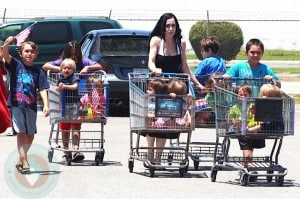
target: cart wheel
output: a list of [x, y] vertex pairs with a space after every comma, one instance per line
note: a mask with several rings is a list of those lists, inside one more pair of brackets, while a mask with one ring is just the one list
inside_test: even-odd
[[240, 177], [240, 182], [242, 186], [246, 186], [248, 183], [249, 178], [248, 174], [244, 173], [242, 173]]
[[199, 161], [196, 161], [195, 159], [194, 164], [194, 169], [197, 170], [198, 170], [199, 165]]
[[54, 152], [53, 149], [49, 149], [48, 152], [48, 160], [51, 164], [52, 162]]
[[72, 156], [71, 152], [70, 154], [67, 155], [66, 160], [67, 166], [71, 166]]
[[100, 163], [103, 163], [104, 155], [103, 153], [96, 153], [95, 158], [95, 162], [96, 166], [99, 166]]
[[133, 172], [134, 162], [134, 160], [133, 159], [129, 159], [128, 162], [128, 166], [130, 174], [131, 173]]
[[168, 157], [168, 161], [167, 159], [168, 165], [172, 165], [173, 158], [173, 154], [169, 154]]
[[218, 172], [216, 168], [214, 167], [212, 167], [211, 172], [211, 182], [215, 182], [216, 181], [217, 173]]
[[154, 177], [155, 169], [155, 167], [150, 167], [150, 177]]
[[184, 177], [185, 172], [185, 168], [179, 168], [179, 173], [180, 177]]
[[189, 166], [189, 162], [188, 160], [187, 165], [184, 170], [186, 174], [188, 172]]
[[[267, 177], [267, 182], [269, 183], [273, 182], [272, 181], [273, 176], [267, 176], [266, 179]], [[268, 169], [267, 174], [273, 174], [274, 171], [273, 170], [269, 170]]]
[[275, 180], [277, 185], [280, 186], [282, 186], [284, 182], [284, 176], [276, 176]]

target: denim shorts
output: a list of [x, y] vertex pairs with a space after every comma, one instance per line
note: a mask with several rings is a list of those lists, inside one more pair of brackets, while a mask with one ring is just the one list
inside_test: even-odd
[[36, 129], [37, 113], [34, 111], [28, 108], [20, 107], [11, 107], [12, 122], [12, 126], [15, 132], [20, 133], [25, 133], [31, 135], [32, 135], [36, 133]]

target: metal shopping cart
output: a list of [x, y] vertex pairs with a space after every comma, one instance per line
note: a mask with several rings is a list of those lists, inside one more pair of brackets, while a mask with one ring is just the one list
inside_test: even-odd
[[[160, 79], [167, 83], [174, 80], [184, 81], [189, 89], [190, 85], [190, 80], [188, 75], [184, 74], [164, 74], [159, 77], [153, 77], [148, 73], [137, 73], [133, 72], [128, 74], [129, 76], [130, 126], [130, 155], [128, 162], [129, 172], [133, 172], [134, 160], [142, 161], [149, 166], [150, 176], [153, 177], [156, 170], [167, 169], [179, 169], [179, 173], [181, 177], [187, 172], [189, 164], [188, 157], [188, 152], [191, 133], [195, 129], [194, 118], [194, 97], [191, 95], [181, 95], [174, 98], [170, 97], [168, 94], [151, 96], [146, 93], [148, 83], [154, 79]], [[184, 146], [174, 145], [166, 146], [162, 148], [156, 147], [149, 147], [142, 138], [140, 137], [148, 133], [156, 134], [159, 133], [180, 134], [181, 137], [186, 134], [186, 145]], [[180, 122], [184, 113], [189, 113], [191, 121], [182, 123]], [[154, 158], [149, 156], [149, 153], [158, 153], [159, 149], [164, 151], [160, 153], [160, 160]], [[154, 98], [155, 96], [155, 111], [151, 109], [148, 101]], [[155, 117], [149, 117], [152, 113]]]
[[[196, 77], [206, 88], [205, 92], [199, 93], [194, 87], [195, 93], [195, 125], [196, 129], [194, 134], [199, 133], [197, 137], [199, 141], [192, 138], [192, 140], [190, 143], [190, 148], [189, 153], [190, 157], [193, 161], [195, 170], [198, 170], [200, 162], [214, 162], [215, 147], [216, 143], [215, 144], [215, 139], [208, 135], [203, 135], [204, 127], [206, 132], [211, 131], [212, 134], [215, 135], [215, 106], [214, 87], [217, 85], [221, 86], [224, 82], [223, 78], [221, 73], [216, 73], [212, 75], [197, 75]], [[222, 143], [219, 143], [217, 149], [218, 155], [222, 155], [223, 150], [222, 149]]]
[[[51, 128], [49, 138], [49, 142], [50, 148], [48, 152], [48, 158], [49, 162], [52, 162], [54, 150], [63, 151], [66, 155], [66, 164], [70, 167], [72, 160], [72, 153], [81, 152], [95, 152], [95, 164], [98, 165], [103, 162], [105, 152], [104, 147], [104, 125], [106, 124], [109, 111], [109, 96], [108, 98], [109, 88], [106, 77], [106, 73], [103, 71], [96, 71], [87, 75], [73, 74], [78, 76], [80, 80], [78, 84], [78, 89], [75, 91], [70, 90], [56, 91], [57, 81], [60, 75], [59, 73], [52, 73], [48, 74], [48, 79], [50, 86], [49, 92], [50, 114], [50, 120]], [[80, 133], [79, 146], [76, 150], [72, 148], [73, 139], [62, 140], [59, 134], [66, 133], [72, 134], [72, 129], [62, 131], [60, 127], [60, 123], [76, 124], [81, 126]]]
[[[284, 177], [287, 173], [287, 169], [279, 164], [279, 155], [282, 145], [284, 136], [289, 136], [294, 134], [294, 125], [295, 103], [293, 98], [282, 91], [282, 97], [273, 97], [263, 98], [258, 95], [260, 87], [265, 83], [273, 83], [262, 79], [231, 79], [226, 81], [223, 87], [215, 87], [216, 116], [216, 136], [217, 134], [216, 144], [223, 138], [223, 154], [219, 155], [217, 151], [217, 144], [215, 149], [214, 164], [211, 170], [211, 181], [215, 182], [218, 171], [227, 168], [239, 171], [240, 176], [239, 180], [241, 185], [245, 186], [250, 182], [257, 182], [264, 179], [270, 184], [274, 178], [277, 185], [281, 186], [284, 182]], [[270, 148], [270, 152], [267, 152], [267, 155], [261, 155], [250, 157], [242, 157], [236, 154], [232, 149], [231, 144], [231, 139], [263, 140], [268, 141], [273, 144], [265, 149], [261, 153]], [[234, 92], [237, 86], [245, 83], [251, 86], [252, 96], [249, 98], [242, 98]], [[236, 121], [230, 115], [232, 107], [239, 103], [242, 108], [240, 121], [237, 126]], [[247, 168], [243, 167], [246, 164], [252, 164]], [[251, 106], [256, 108], [249, 111]], [[238, 151], [239, 155], [243, 152]], [[253, 131], [253, 128], [259, 128]], [[258, 149], [254, 152], [258, 153]], [[252, 121], [252, 127], [250, 124]]]

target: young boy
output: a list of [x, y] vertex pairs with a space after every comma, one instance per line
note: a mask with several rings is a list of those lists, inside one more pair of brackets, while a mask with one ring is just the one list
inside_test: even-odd
[[32, 144], [36, 131], [37, 109], [37, 89], [39, 90], [43, 103], [43, 112], [45, 116], [49, 116], [49, 105], [48, 101], [47, 90], [49, 87], [45, 73], [39, 68], [33, 67], [33, 62], [36, 58], [38, 53], [38, 49], [35, 43], [28, 41], [20, 45], [20, 53], [21, 61], [17, 58], [13, 57], [9, 54], [9, 45], [15, 41], [15, 37], [11, 36], [5, 40], [3, 47], [3, 56], [5, 60], [5, 64], [6, 68], [9, 72], [10, 78], [10, 88], [8, 101], [8, 105], [11, 109], [12, 128], [17, 134], [17, 144], [19, 155], [19, 161], [16, 165], [16, 168], [19, 172], [26, 173], [30, 172], [30, 168], [27, 157], [27, 154]]
[[[200, 42], [200, 49], [203, 60], [199, 64], [196, 69], [194, 73], [196, 77], [199, 76], [204, 76], [204, 75], [208, 77], [214, 73], [219, 72], [225, 74], [226, 70], [226, 65], [224, 59], [217, 55], [219, 48], [219, 44], [218, 40], [214, 37], [209, 37], [202, 39]], [[197, 80], [203, 85], [205, 85], [205, 81], [207, 80], [202, 78]]]
[[[74, 74], [76, 70], [76, 65], [74, 60], [70, 58], [65, 58], [62, 62], [60, 66], [60, 71], [61, 73], [58, 78], [56, 90], [61, 92], [61, 97], [62, 107], [62, 117], [67, 118], [71, 120], [77, 119], [78, 115], [77, 112], [79, 109], [78, 105], [79, 101], [78, 88], [79, 78]], [[74, 150], [78, 150], [79, 148], [80, 135], [81, 123], [76, 123], [60, 122], [60, 128], [62, 131], [62, 140], [64, 149], [67, 150], [69, 147], [69, 142], [70, 132], [72, 129], [72, 142]], [[84, 160], [84, 155], [79, 152], [74, 152], [72, 162], [78, 162]], [[66, 160], [67, 155], [66, 152], [63, 156], [63, 160]]]

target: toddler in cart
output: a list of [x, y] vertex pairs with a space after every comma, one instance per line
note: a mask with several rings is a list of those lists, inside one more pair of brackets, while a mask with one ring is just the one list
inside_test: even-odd
[[80, 108], [80, 119], [98, 119], [104, 117], [105, 117], [105, 108], [106, 98], [104, 94], [103, 93], [103, 82], [101, 78], [93, 76], [89, 76], [87, 81], [86, 83], [87, 93], [80, 98], [81, 105]]
[[[224, 87], [224, 83], [222, 79], [219, 78], [223, 76], [223, 73], [219, 72], [215, 72], [217, 73], [214, 73], [208, 77], [205, 83], [205, 87], [207, 91], [207, 92], [204, 97], [196, 100], [196, 105], [195, 112], [196, 110], [195, 119], [197, 123], [198, 124], [203, 125], [207, 124], [211, 124], [215, 123], [215, 114], [214, 116], [215, 104], [214, 87], [216, 86], [220, 87]], [[200, 106], [197, 105], [201, 104], [200, 105]]]
[[[166, 82], [161, 79], [153, 79], [148, 82], [147, 86], [148, 104], [148, 109], [147, 120], [148, 126], [150, 129], [158, 127], [157, 119], [159, 119], [155, 117], [155, 105], [156, 95], [167, 95], [168, 93], [168, 86]], [[147, 159], [151, 161], [151, 162], [154, 161], [154, 145], [156, 141], [156, 144], [157, 149], [156, 152], [156, 162], [160, 162], [162, 152], [166, 142], [166, 135], [163, 133], [148, 133], [145, 135], [147, 139], [148, 150], [147, 155]], [[149, 167], [145, 161], [144, 163], [144, 167]]]
[[[61, 111], [62, 117], [64, 121], [60, 123], [60, 128], [62, 132], [62, 137], [63, 147], [65, 151], [62, 159], [66, 159], [67, 155], [66, 149], [67, 151], [69, 147], [70, 132], [72, 129], [72, 145], [74, 150], [78, 150], [79, 148], [80, 135], [81, 123], [75, 122], [73, 121], [78, 119], [78, 108], [79, 100], [78, 89], [79, 77], [74, 74], [76, 70], [76, 66], [75, 61], [69, 58], [65, 58], [62, 62], [60, 66], [60, 73], [57, 80], [57, 85], [56, 90], [60, 93], [61, 99]], [[84, 159], [84, 155], [79, 152], [73, 154], [72, 161], [76, 162], [80, 161]]]
[[[280, 132], [282, 133], [284, 129], [284, 125], [282, 121], [255, 121], [254, 114], [255, 116], [255, 104], [251, 103], [247, 105], [247, 133], [272, 133], [276, 132], [276, 133]], [[251, 138], [251, 139], [240, 136], [239, 141], [240, 149], [243, 150], [243, 156], [245, 160], [249, 159], [250, 160], [253, 155], [254, 148], [265, 148], [265, 138]], [[264, 84], [260, 89], [259, 95], [263, 98], [281, 98], [282, 96], [280, 89], [277, 86], [269, 84]], [[232, 119], [234, 125], [241, 129], [241, 105], [237, 104], [231, 108], [230, 113], [230, 119]], [[238, 96], [251, 97], [251, 91], [250, 87], [246, 85], [243, 85], [237, 88], [238, 92]], [[251, 161], [245, 161], [242, 165], [246, 168], [251, 167]]]

